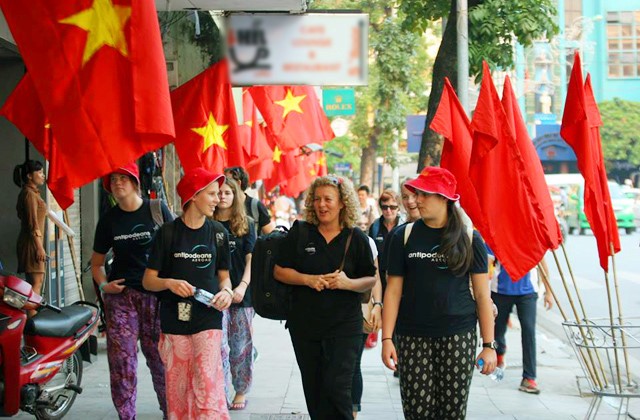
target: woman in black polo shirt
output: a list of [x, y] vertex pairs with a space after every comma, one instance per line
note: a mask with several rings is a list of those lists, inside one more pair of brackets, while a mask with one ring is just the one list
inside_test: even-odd
[[[438, 167], [426, 167], [416, 180], [408, 181], [405, 186], [417, 195], [416, 200], [422, 219], [398, 228], [391, 239], [383, 313], [382, 356], [385, 365], [393, 370], [399, 369], [401, 394], [405, 419], [465, 419], [469, 389], [476, 360], [483, 359], [482, 374], [490, 374], [496, 367], [493, 314], [488, 285], [487, 264], [487, 253], [480, 235], [474, 232], [470, 241], [470, 227], [465, 226], [456, 207], [456, 180], [450, 172]], [[479, 319], [484, 348], [476, 359], [476, 325]], [[395, 328], [397, 350], [391, 338]], [[475, 302], [469, 288], [469, 277], [472, 283]]]
[[351, 395], [352, 380], [362, 333], [361, 293], [371, 289], [375, 282], [375, 269], [367, 237], [361, 230], [354, 227], [360, 214], [355, 193], [349, 180], [334, 176], [324, 176], [316, 179], [307, 191], [305, 202], [305, 222], [295, 222], [280, 250], [274, 274], [279, 281], [294, 285], [292, 306], [287, 323], [301, 375], [308, 411], [313, 420], [353, 419]]

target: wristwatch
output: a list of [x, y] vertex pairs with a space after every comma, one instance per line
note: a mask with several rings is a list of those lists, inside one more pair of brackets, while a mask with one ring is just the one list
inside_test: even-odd
[[374, 301], [373, 306], [378, 305], [382, 308], [381, 309], [383, 308], [383, 303], [379, 301]]
[[482, 343], [482, 347], [485, 348], [494, 349], [492, 350], [497, 350], [498, 346], [497, 347], [497, 343], [495, 340], [487, 343]]

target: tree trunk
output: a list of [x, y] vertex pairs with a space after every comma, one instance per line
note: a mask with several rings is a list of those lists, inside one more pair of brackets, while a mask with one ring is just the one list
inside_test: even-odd
[[[418, 163], [418, 173], [426, 166], [435, 166], [439, 165], [442, 148], [442, 137], [429, 128], [438, 107], [444, 86], [444, 78], [448, 77], [454, 87], [457, 88], [457, 32], [456, 25], [457, 19], [456, 0], [451, 0], [451, 6], [449, 15], [440, 46], [434, 63], [432, 77], [432, 86], [428, 104], [427, 117], [423, 134]], [[468, 0], [468, 10], [482, 2], [482, 0]]]
[[360, 185], [367, 185], [373, 192], [374, 180], [374, 175], [376, 164], [377, 149], [378, 147], [377, 130], [373, 129], [369, 136], [369, 146], [362, 149], [360, 172]]

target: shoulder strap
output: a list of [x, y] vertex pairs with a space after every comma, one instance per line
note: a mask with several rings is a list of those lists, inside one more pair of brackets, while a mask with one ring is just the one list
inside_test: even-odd
[[162, 241], [164, 257], [164, 262], [168, 265], [165, 268], [163, 262], [163, 269], [166, 268], [168, 272], [163, 274], [168, 275], [172, 270], [172, 259], [170, 255], [173, 242], [174, 233], [175, 227], [175, 222], [171, 223], [168, 223], [162, 227]]
[[259, 217], [258, 206], [258, 201], [256, 198], [252, 198], [251, 203], [251, 215], [254, 219], [254, 220], [258, 221]]
[[471, 244], [473, 240], [473, 223], [470, 218], [464, 210], [460, 207], [456, 207], [456, 211], [457, 210], [462, 221], [465, 227], [465, 231], [469, 240]]
[[164, 223], [164, 217], [161, 206], [161, 200], [159, 199], [151, 199], [150, 201], [150, 205], [151, 215], [153, 220], [157, 227], [158, 226], [162, 226]]
[[306, 222], [302, 221], [298, 221], [294, 223], [296, 223], [298, 227], [298, 246], [296, 251], [300, 251], [300, 250], [304, 249], [308, 239], [309, 228]]
[[377, 236], [379, 232], [380, 228], [380, 219], [378, 218], [373, 222], [370, 236], [375, 239]]
[[343, 271], [346, 259], [347, 254], [353, 235], [354, 229], [352, 228], [347, 239], [344, 255], [341, 263], [339, 267], [339, 271]]
[[406, 247], [406, 244], [408, 240], [414, 225], [414, 222], [411, 222], [406, 225], [404, 232], [404, 239], [403, 243]]

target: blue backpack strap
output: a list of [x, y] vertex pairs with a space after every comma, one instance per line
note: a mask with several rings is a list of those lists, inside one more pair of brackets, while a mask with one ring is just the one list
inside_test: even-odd
[[372, 224], [370, 230], [370, 234], [369, 236], [375, 240], [376, 236], [377, 237], [380, 230], [380, 218], [377, 218]]

